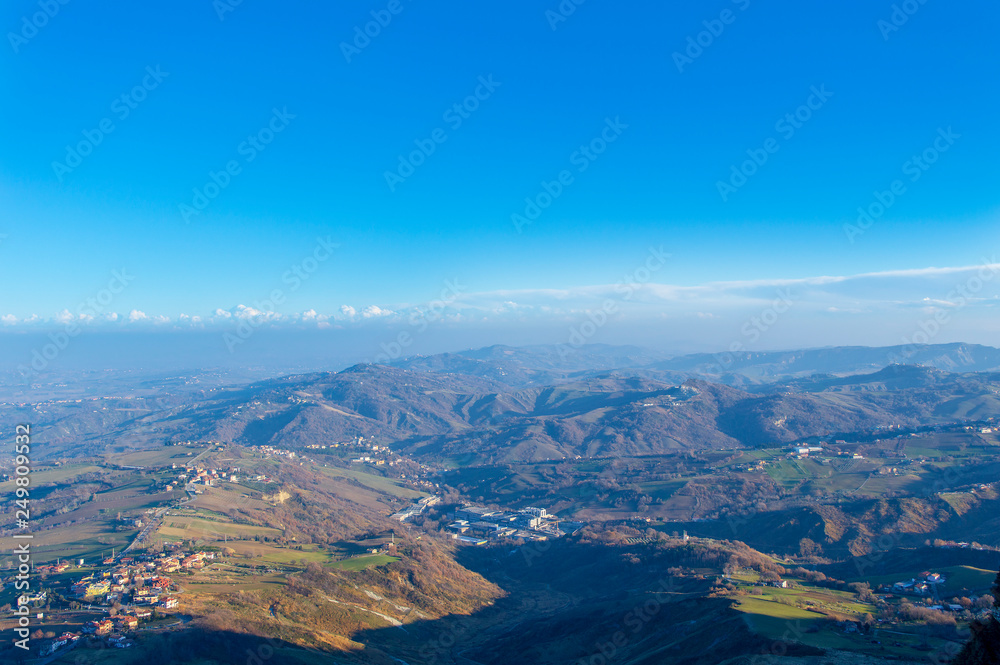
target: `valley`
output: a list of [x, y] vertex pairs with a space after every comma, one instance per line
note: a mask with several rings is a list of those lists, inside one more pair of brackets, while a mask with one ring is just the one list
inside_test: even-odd
[[[962, 648], [973, 620], [989, 615], [1000, 560], [998, 471], [997, 373], [958, 374], [927, 367], [891, 365], [864, 375], [790, 377], [746, 391], [696, 376], [671, 385], [640, 367], [568, 377], [546, 387], [504, 386], [492, 378], [439, 371], [446, 357], [431, 371], [369, 366], [210, 391], [149, 412], [119, 409], [126, 396], [2, 407], [40, 418], [32, 470], [33, 596], [25, 604], [13, 586], [16, 561], [0, 556], [0, 572], [6, 579], [0, 607], [32, 606], [34, 643], [60, 662], [169, 662], [199, 654], [209, 662], [246, 662], [246, 650], [281, 654], [282, 662], [431, 663], [578, 662], [738, 662], [749, 653], [765, 662], [804, 662], [819, 656], [856, 663], [953, 657]], [[138, 592], [152, 581], [165, 586], [155, 598]], [[531, 511], [553, 522], [536, 530]], [[17, 531], [8, 512], [2, 535]], [[111, 421], [104, 414], [113, 399], [119, 408]], [[140, 586], [113, 581], [146, 576]], [[14, 491], [9, 473], [0, 490]]]

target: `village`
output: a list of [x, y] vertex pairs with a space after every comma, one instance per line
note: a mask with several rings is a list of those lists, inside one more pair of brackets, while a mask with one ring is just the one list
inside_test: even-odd
[[331, 453], [347, 452], [352, 453], [357, 452], [358, 456], [348, 461], [355, 463], [365, 463], [375, 466], [396, 466], [399, 456], [393, 454], [388, 445], [379, 445], [370, 438], [366, 440], [364, 436], [358, 435], [348, 441], [334, 442], [327, 444], [310, 444], [305, 448]]
[[168, 491], [183, 489], [198, 494], [202, 492], [198, 486], [213, 487], [225, 482], [234, 483], [252, 482], [267, 483], [274, 482], [272, 478], [264, 474], [245, 472], [240, 467], [208, 468], [200, 466], [182, 465], [173, 464], [171, 469], [181, 471], [176, 476], [175, 480], [166, 481], [163, 490]]
[[[113, 648], [130, 648], [135, 642], [129, 639], [129, 633], [138, 629], [142, 623], [164, 616], [164, 610], [175, 610], [179, 603], [177, 596], [181, 591], [169, 574], [200, 569], [215, 557], [215, 552], [184, 552], [176, 549], [171, 553], [110, 556], [103, 560], [99, 569], [77, 579], [69, 586], [70, 608], [100, 607], [108, 616], [92, 620], [83, 625], [80, 632], [66, 632], [42, 643], [38, 651], [41, 656], [53, 655], [63, 648], [74, 646], [84, 636], [101, 640]], [[35, 567], [35, 573], [44, 575], [61, 574], [75, 567], [66, 561]], [[19, 597], [18, 604], [25, 605], [46, 600], [44, 593]], [[79, 560], [76, 567], [84, 567], [85, 561]]]

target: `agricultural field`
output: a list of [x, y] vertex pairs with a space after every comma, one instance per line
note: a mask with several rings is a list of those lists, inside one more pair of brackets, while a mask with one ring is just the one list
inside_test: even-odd
[[208, 542], [249, 539], [261, 536], [276, 538], [282, 534], [280, 530], [267, 527], [239, 524], [199, 510], [185, 509], [176, 509], [168, 512], [164, 517], [155, 537], [168, 541], [185, 540], [200, 540]]
[[[86, 474], [104, 472], [104, 467], [89, 463], [75, 463], [55, 466], [37, 466], [32, 468], [31, 476], [33, 484], [37, 486], [56, 483], [67, 483], [79, 476]], [[14, 480], [4, 482], [0, 482], [0, 492], [8, 494], [14, 491], [15, 487]]]
[[158, 468], [169, 467], [173, 464], [191, 464], [192, 459], [209, 449], [204, 445], [196, 446], [162, 446], [152, 450], [113, 455], [107, 459], [107, 463], [122, 466], [139, 466], [149, 468]]
[[[756, 579], [752, 570], [742, 574], [733, 574], [732, 579], [739, 583], [739, 587], [751, 593], [750, 598], [755, 601], [750, 607], [772, 615], [779, 614], [785, 610], [761, 606], [760, 602], [778, 605], [788, 609], [798, 609], [838, 620], [850, 619], [859, 620], [866, 614], [873, 614], [877, 611], [871, 604], [860, 602], [853, 593], [810, 585], [802, 580], [790, 577], [785, 579], [790, 583], [789, 588], [783, 588], [767, 586], [752, 586]], [[750, 609], [743, 610], [755, 613]]]
[[[760, 595], [740, 596], [734, 608], [744, 613], [747, 624], [758, 634], [777, 640], [792, 640], [822, 649], [839, 649], [853, 652], [879, 654], [908, 659], [921, 659], [929, 651], [945, 648], [950, 640], [929, 635], [917, 625], [874, 625], [869, 632], [847, 632], [836, 622], [845, 620], [858, 621], [865, 615], [874, 616], [877, 612], [873, 606], [860, 602], [850, 593], [805, 585], [796, 580], [792, 588], [786, 589], [740, 585], [741, 591]], [[749, 576], [733, 575], [734, 580], [745, 579]]]
[[371, 554], [352, 557], [338, 561], [330, 565], [331, 568], [347, 571], [354, 572], [375, 566], [383, 566], [400, 560], [399, 557], [377, 554]]
[[43, 530], [35, 532], [32, 547], [35, 564], [54, 562], [58, 559], [74, 561], [81, 558], [89, 562], [110, 554], [113, 548], [119, 550], [127, 546], [139, 530], [117, 531], [112, 527], [110, 520], [90, 519], [74, 524], [70, 524], [54, 529]]
[[210, 512], [219, 513], [226, 513], [231, 510], [251, 509], [256, 510], [265, 510], [270, 507], [270, 503], [258, 498], [252, 498], [248, 489], [240, 485], [228, 484], [216, 487], [198, 487], [203, 493], [188, 502], [189, 506]]

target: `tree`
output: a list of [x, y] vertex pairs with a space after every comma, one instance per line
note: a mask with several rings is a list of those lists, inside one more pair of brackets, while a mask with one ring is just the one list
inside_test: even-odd
[[807, 557], [819, 554], [822, 552], [822, 548], [812, 540], [808, 538], [802, 538], [799, 542], [799, 552], [802, 557]]
[[[966, 644], [953, 662], [953, 665], [1000, 665], [1000, 623], [995, 616], [991, 615], [984, 621], [974, 621], [970, 626], [972, 635]], [[1000, 572], [999, 572], [991, 590], [993, 598], [1000, 605]], [[984, 599], [990, 600], [990, 596], [984, 596], [980, 601]]]
[[987, 610], [992, 608], [994, 603], [994, 598], [990, 595], [985, 595], [978, 598], [974, 603], [974, 608], [981, 610]]

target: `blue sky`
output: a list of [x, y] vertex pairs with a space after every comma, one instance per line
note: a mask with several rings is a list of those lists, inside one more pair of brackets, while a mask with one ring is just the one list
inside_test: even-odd
[[[561, 339], [576, 316], [602, 308], [602, 293], [620, 301], [614, 319], [684, 323], [690, 316], [716, 321], [717, 345], [740, 334], [741, 322], [775, 298], [752, 284], [890, 272], [891, 277], [836, 281], [865, 288], [810, 292], [798, 325], [755, 344], [812, 346], [818, 329], [831, 338], [876, 343], [881, 312], [905, 332], [968, 275], [952, 272], [901, 278], [897, 271], [987, 264], [1000, 239], [996, 225], [1000, 138], [996, 125], [998, 57], [991, 32], [1000, 14], [995, 2], [905, 4], [911, 15], [887, 2], [640, 2], [432, 3], [413, 0], [338, 3], [190, 2], [16, 2], [1, 10], [0, 78], [8, 95], [0, 111], [0, 278], [6, 286], [0, 304], [4, 328], [103, 322], [180, 328], [228, 322], [269, 309], [267, 324], [344, 326], [362, 320], [406, 322], [407, 313], [439, 299], [448, 279], [463, 285], [440, 319], [488, 328], [527, 318]], [[648, 279], [647, 295], [682, 286], [699, 295], [689, 307], [669, 298], [626, 298], [609, 288], [635, 272], [661, 246], [671, 258]], [[992, 340], [989, 310], [970, 307], [947, 336]], [[564, 171], [568, 184], [529, 225], [511, 220]], [[80, 309], [123, 269], [134, 278], [99, 311]], [[899, 195], [864, 229], [849, 226], [896, 180]], [[419, 144], [435, 146], [405, 178], [395, 169]], [[227, 184], [195, 215], [196, 189], [212, 188], [211, 172]], [[753, 156], [767, 156], [743, 182], [730, 173]], [[977, 307], [991, 307], [999, 289], [992, 281], [976, 293]], [[338, 247], [309, 271], [319, 238]], [[353, 39], [380, 15], [385, 24], [366, 42]], [[603, 134], [613, 138], [598, 155], [579, 151]], [[66, 149], [96, 142], [75, 167]], [[625, 326], [594, 341], [628, 341]], [[704, 335], [674, 332], [669, 340], [683, 345]], [[865, 311], [866, 324], [834, 312]], [[448, 111], [465, 101], [465, 118]], [[934, 164], [914, 164], [926, 150]], [[287, 279], [297, 267], [308, 279]], [[556, 19], [560, 6], [576, 9]]]

